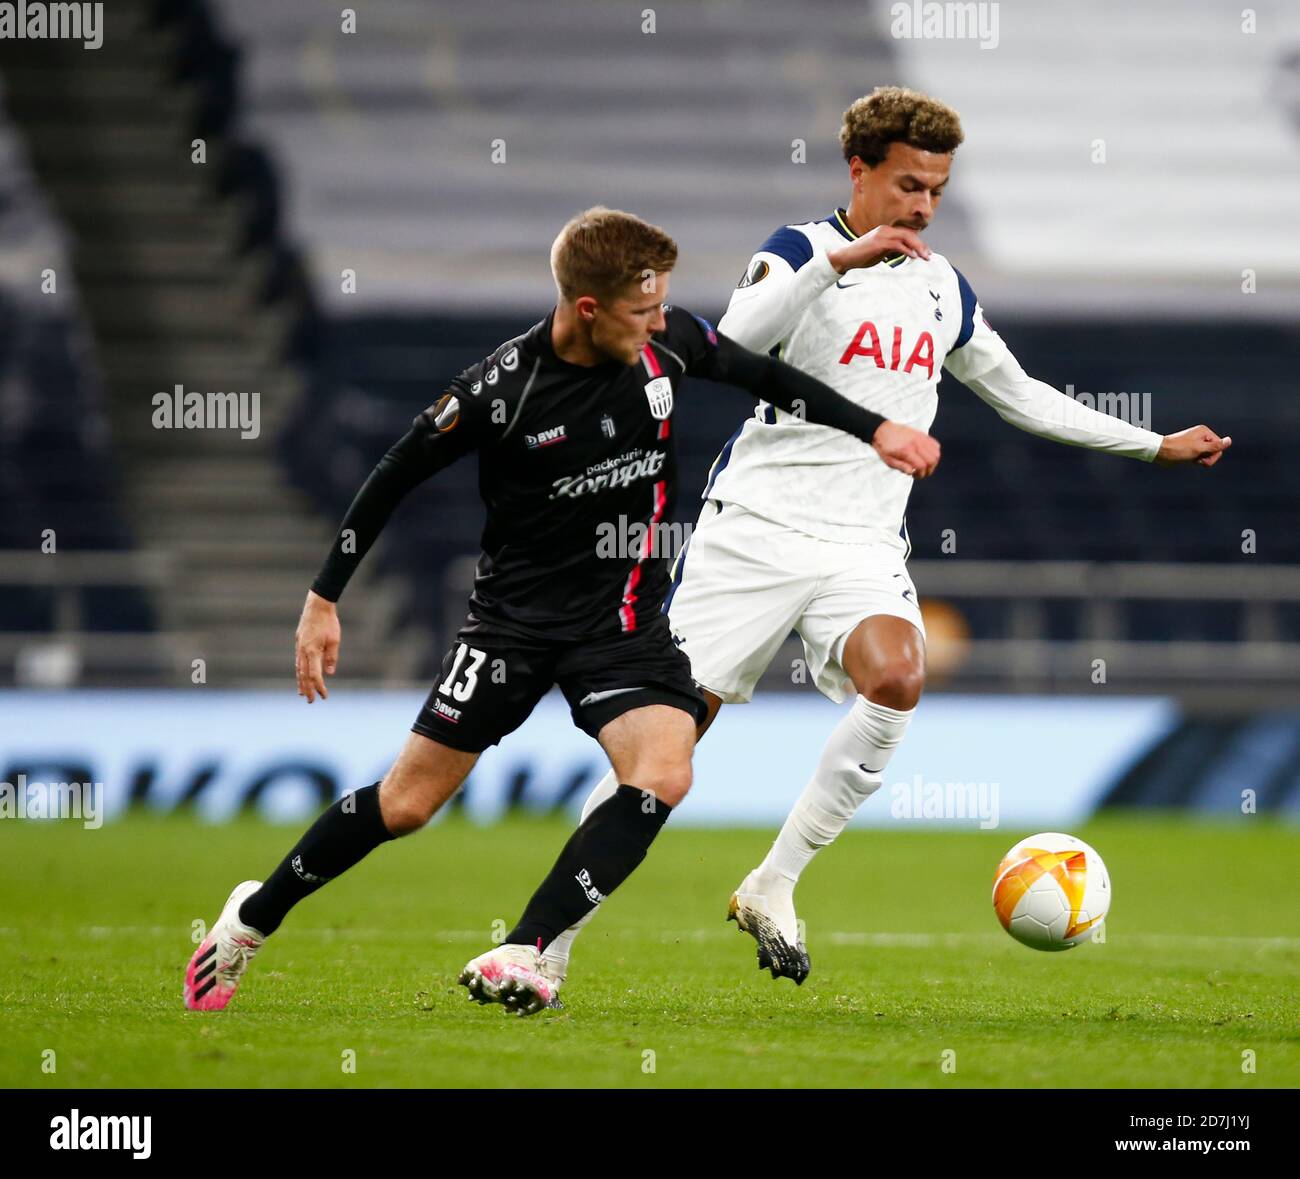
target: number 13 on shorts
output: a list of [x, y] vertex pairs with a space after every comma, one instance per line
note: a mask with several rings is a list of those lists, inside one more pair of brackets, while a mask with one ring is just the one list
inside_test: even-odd
[[[448, 695], [460, 702], [469, 701], [478, 683], [477, 673], [486, 658], [485, 652], [460, 643], [452, 667], [446, 678], [438, 687], [438, 692], [443, 695]], [[462, 682], [456, 682], [467, 656], [470, 662], [464, 667], [464, 678]]]

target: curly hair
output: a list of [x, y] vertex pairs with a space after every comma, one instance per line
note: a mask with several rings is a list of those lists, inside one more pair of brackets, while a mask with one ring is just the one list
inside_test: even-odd
[[854, 102], [844, 113], [840, 137], [845, 162], [856, 156], [873, 168], [884, 160], [892, 143], [901, 142], [921, 150], [951, 154], [962, 142], [964, 137], [958, 114], [945, 104], [920, 92], [898, 86], [882, 86]]

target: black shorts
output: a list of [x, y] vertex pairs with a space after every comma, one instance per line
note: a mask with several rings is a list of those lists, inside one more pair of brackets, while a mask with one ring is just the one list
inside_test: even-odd
[[514, 637], [489, 637], [462, 633], [443, 660], [441, 679], [430, 693], [411, 729], [453, 749], [479, 753], [519, 727], [552, 685], [558, 685], [568, 701], [574, 723], [593, 738], [608, 721], [637, 707], [662, 703], [691, 713], [697, 725], [705, 719], [706, 705], [692, 678], [688, 657], [673, 643], [667, 617], [660, 615], [633, 631], [599, 639], [560, 643]]

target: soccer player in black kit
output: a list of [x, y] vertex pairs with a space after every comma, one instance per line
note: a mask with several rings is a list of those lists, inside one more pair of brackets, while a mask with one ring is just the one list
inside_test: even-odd
[[[924, 477], [938, 461], [938, 444], [926, 434], [877, 416], [781, 361], [742, 349], [693, 314], [664, 304], [678, 248], [665, 232], [626, 213], [594, 207], [570, 221], [553, 245], [551, 260], [560, 300], [546, 319], [459, 375], [379, 462], [352, 504], [304, 606], [295, 644], [299, 692], [313, 702], [337, 667], [340, 627], [334, 603], [401, 498], [440, 469], [476, 450], [487, 517], [469, 613], [397, 760], [383, 780], [345, 795], [323, 813], [266, 880], [240, 883], [187, 967], [183, 999], [191, 1010], [221, 1010], [230, 1001], [250, 960], [293, 905], [351, 867], [381, 843], [422, 828], [459, 787], [482, 751], [518, 727], [553, 684], [565, 694], [574, 722], [603, 746], [621, 786], [580, 823], [503, 944], [470, 961], [459, 978], [473, 998], [526, 1014], [557, 1004], [557, 984], [539, 972], [540, 950], [609, 895], [633, 871], [691, 782], [691, 753], [705, 706], [660, 609], [669, 585], [666, 564], [653, 540], [673, 509], [676, 475], [672, 412], [678, 385], [687, 374], [740, 386], [761, 400], [856, 435], [896, 468]], [[644, 543], [610, 557], [598, 543], [603, 525], [620, 520], [645, 524]]]

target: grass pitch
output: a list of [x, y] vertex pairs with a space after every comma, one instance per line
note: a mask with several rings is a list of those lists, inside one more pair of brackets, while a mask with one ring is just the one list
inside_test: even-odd
[[260, 954], [226, 1013], [187, 1013], [179, 998], [195, 920], [212, 922], [234, 883], [269, 872], [299, 832], [250, 820], [217, 827], [178, 817], [135, 817], [91, 832], [74, 823], [0, 823], [0, 1086], [25, 1088], [96, 1087], [688, 1086], [1089, 1087], [1293, 1087], [1300, 1083], [1300, 909], [1294, 897], [1300, 830], [1253, 818], [1230, 828], [1184, 820], [1106, 817], [1076, 831], [1107, 859], [1115, 895], [1105, 943], [1052, 955], [1021, 948], [999, 929], [989, 901], [993, 869], [1021, 832], [851, 831], [808, 869], [798, 895], [814, 971], [803, 988], [757, 971], [753, 941], [723, 921], [731, 889], [768, 848], [771, 832], [667, 829], [640, 870], [606, 905], [576, 946], [563, 1010], [521, 1019], [469, 1003], [455, 979], [461, 966], [512, 922], [569, 833], [569, 821], [520, 819], [484, 829], [454, 818], [382, 849], [298, 908]]

